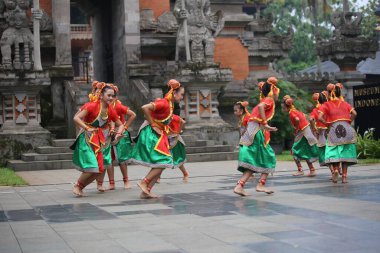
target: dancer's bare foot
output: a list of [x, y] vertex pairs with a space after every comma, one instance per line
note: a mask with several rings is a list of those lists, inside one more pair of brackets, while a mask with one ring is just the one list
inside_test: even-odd
[[151, 198], [160, 198], [160, 195], [156, 195], [156, 194], [151, 193], [149, 194]]
[[148, 180], [144, 178], [144, 179], [137, 183], [138, 186], [145, 194], [149, 195], [150, 193], [148, 189], [148, 185], [149, 181]]
[[115, 181], [113, 180], [109, 180], [109, 188], [106, 190], [115, 190]]
[[82, 197], [84, 196], [83, 192], [77, 184], [74, 184], [72, 191], [75, 196], [78, 197]]
[[298, 171], [295, 173], [291, 175], [296, 176], [303, 176], [304, 174], [304, 172], [302, 171]]
[[347, 184], [348, 183], [347, 179], [347, 175], [344, 175], [343, 173], [342, 178], [342, 182], [343, 184]]
[[243, 187], [239, 184], [237, 185], [236, 186], [233, 191], [236, 195], [237, 194], [241, 196], [247, 196], [249, 195], [245, 192]]
[[335, 170], [332, 176], [332, 181], [333, 183], [337, 183], [339, 175], [339, 171], [337, 170]]
[[187, 175], [184, 175], [182, 181], [184, 182], [182, 183], [187, 183], [189, 178], [189, 174], [185, 174]]
[[151, 194], [146, 194], [145, 192], [141, 192], [140, 197], [140, 199], [150, 199], [153, 198], [149, 195]]
[[307, 174], [307, 177], [315, 177], [316, 175], [316, 174], [315, 170], [311, 170], [309, 174]]
[[269, 194], [275, 193], [273, 192], [275, 191], [266, 188], [265, 186], [260, 183], [256, 186], [256, 191], [259, 192], [263, 192]]
[[128, 182], [130, 181], [126, 181], [125, 183], [124, 181], [124, 189], [131, 189], [132, 187], [130, 183]]
[[97, 185], [97, 190], [100, 192], [104, 192], [107, 190], [102, 186], [104, 185]]
[[158, 184], [160, 183], [160, 179], [159, 177], [156, 181], [157, 185]]

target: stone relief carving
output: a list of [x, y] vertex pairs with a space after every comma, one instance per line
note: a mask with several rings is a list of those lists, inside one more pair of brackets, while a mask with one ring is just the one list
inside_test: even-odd
[[42, 11], [42, 16], [40, 22], [40, 29], [41, 31], [45, 31], [49, 32], [53, 31], [53, 28], [52, 21], [48, 14], [43, 10]]
[[171, 12], [164, 12], [159, 18], [158, 16], [157, 24], [157, 28], [156, 32], [161, 33], [175, 33], [178, 29], [178, 25], [177, 20], [173, 13]]
[[354, 12], [345, 11], [341, 12], [337, 12], [333, 13], [331, 21], [335, 28], [334, 34], [333, 38], [328, 41], [321, 41], [317, 43], [317, 49], [318, 55], [325, 59], [336, 59], [341, 60], [347, 57], [354, 59], [363, 59], [369, 57], [373, 57], [378, 47], [378, 44], [376, 38], [365, 38], [361, 33], [361, 29], [360, 25], [363, 17], [362, 13]]
[[[224, 27], [223, 13], [219, 11], [214, 14], [211, 13], [210, 2], [209, 0], [176, 0], [173, 11], [180, 25], [177, 34], [177, 50], [185, 48], [187, 42], [189, 46], [191, 54], [191, 61], [196, 62], [205, 62], [209, 64], [214, 64], [213, 60], [215, 43], [214, 39]], [[187, 20], [187, 28], [189, 41], [185, 41], [185, 33], [184, 20]]]
[[1, 36], [0, 45], [1, 45], [2, 63], [2, 67], [5, 69], [28, 70], [32, 68], [33, 39], [33, 35], [29, 27], [29, 23], [30, 21], [26, 13], [30, 6], [30, 2], [23, 0], [0, 0], [1, 23], [6, 27]]
[[140, 29], [143, 30], [155, 30], [157, 27], [157, 22], [155, 21], [154, 14], [152, 9], [144, 9], [140, 11]]

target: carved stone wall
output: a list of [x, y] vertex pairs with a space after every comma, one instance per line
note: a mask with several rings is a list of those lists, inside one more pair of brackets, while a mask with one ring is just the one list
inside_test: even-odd
[[27, 11], [30, 7], [30, 1], [3, 1], [0, 10], [0, 20], [3, 24], [1, 28], [1, 38], [0, 42], [2, 59], [1, 66], [4, 69], [28, 70], [32, 69], [33, 63], [32, 64], [33, 44], [33, 35], [29, 27], [30, 20], [27, 15]]

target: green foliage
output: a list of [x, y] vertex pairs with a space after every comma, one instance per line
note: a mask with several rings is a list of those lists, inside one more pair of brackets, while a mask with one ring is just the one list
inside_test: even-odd
[[359, 11], [363, 13], [363, 19], [361, 24], [362, 26], [362, 34], [366, 37], [370, 37], [374, 36], [377, 21], [375, 20], [377, 19], [375, 14], [374, 13], [376, 8], [378, 4], [378, 0], [369, 0], [367, 5], [360, 8]]
[[4, 186], [16, 186], [27, 185], [27, 183], [12, 170], [8, 168], [6, 168], [0, 167], [0, 185]]
[[279, 161], [294, 161], [294, 159], [292, 155], [291, 156], [290, 151], [284, 151], [280, 154], [276, 155], [276, 160]]
[[[286, 81], [280, 80], [277, 85], [280, 89], [279, 100], [275, 103], [276, 108], [276, 112], [273, 118], [269, 124], [278, 128], [280, 130], [271, 133], [271, 142], [279, 142], [283, 143], [285, 141], [293, 138], [294, 129], [290, 123], [289, 117], [289, 113], [281, 111], [281, 102], [284, 95], [290, 95], [294, 100], [295, 107], [299, 110], [305, 113], [312, 107], [311, 98], [304, 90], [299, 88], [294, 84], [290, 82]], [[250, 95], [250, 101], [256, 106], [259, 102], [259, 95], [260, 93], [258, 89], [255, 89]]]
[[333, 1], [321, 1], [291, 0], [282, 2], [278, 1], [272, 1], [267, 7], [264, 12], [264, 15], [272, 15], [274, 27], [273, 32], [274, 34], [279, 35], [285, 34], [290, 27], [294, 32], [292, 43], [292, 47], [289, 53], [289, 59], [278, 60], [277, 65], [279, 69], [287, 73], [293, 73], [311, 66], [315, 64], [317, 60], [316, 49], [315, 44], [318, 39], [326, 39], [332, 37], [332, 32], [330, 19]]
[[380, 158], [380, 140], [375, 140], [374, 137], [374, 130], [373, 128], [366, 131], [365, 131], [363, 135], [357, 134], [357, 145], [356, 143], [357, 151], [357, 157], [362, 159], [371, 158]]

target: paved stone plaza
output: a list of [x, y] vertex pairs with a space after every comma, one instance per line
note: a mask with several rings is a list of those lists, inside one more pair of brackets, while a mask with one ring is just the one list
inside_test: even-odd
[[[320, 252], [371, 253], [379, 252], [380, 242], [380, 175], [379, 164], [367, 166], [354, 166], [349, 172], [349, 184], [344, 185], [340, 183], [333, 185], [329, 180], [329, 172], [325, 169], [319, 170], [316, 178], [295, 178], [291, 176], [294, 163], [288, 162], [278, 162], [278, 172], [268, 180], [268, 186], [275, 190], [274, 196], [254, 192], [254, 182], [247, 183], [247, 189], [251, 196], [243, 198], [232, 193], [233, 188], [240, 175], [235, 169], [236, 161], [193, 163], [187, 165], [191, 178], [188, 184], [181, 183], [180, 170], [166, 170], [160, 183], [154, 192], [163, 196], [158, 200], [140, 200], [136, 183], [148, 170], [139, 166], [130, 166], [130, 175], [134, 188], [130, 190], [123, 190], [121, 181], [116, 182], [117, 189], [111, 192], [97, 193], [93, 184], [88, 187], [85, 198], [75, 198], [71, 193], [71, 183], [80, 174], [74, 170], [19, 172], [32, 186], [15, 188], [5, 187], [0, 188], [0, 253], [27, 252], [92, 252], [166, 252], [251, 252], [264, 253], [268, 252], [295, 253]], [[119, 170], [116, 175], [121, 179]]]

